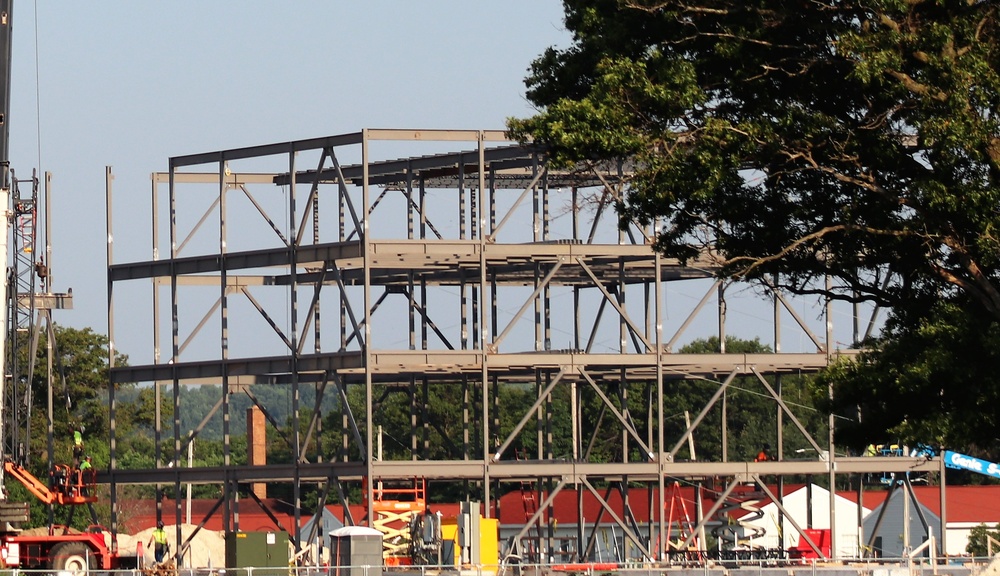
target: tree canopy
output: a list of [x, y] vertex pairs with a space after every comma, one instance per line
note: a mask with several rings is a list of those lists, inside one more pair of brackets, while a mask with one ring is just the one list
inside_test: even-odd
[[[859, 401], [882, 407], [863, 420], [905, 433], [921, 432], [924, 421], [936, 424], [927, 442], [958, 442], [987, 432], [994, 437], [994, 419], [970, 418], [958, 430], [942, 424], [942, 410], [973, 403], [937, 400], [975, 383], [983, 389], [1000, 390], [1000, 382], [962, 348], [973, 335], [958, 338], [954, 331], [973, 327], [991, 334], [1000, 318], [1000, 186], [998, 2], [983, 0], [820, 0], [805, 1], [745, 0], [565, 0], [566, 26], [574, 36], [569, 48], [549, 49], [533, 63], [526, 81], [528, 98], [540, 108], [535, 117], [509, 120], [511, 134], [547, 145], [553, 162], [565, 165], [612, 159], [627, 160], [633, 169], [620, 210], [622, 218], [657, 226], [656, 250], [685, 261], [699, 255], [714, 254], [724, 276], [759, 281], [782, 290], [891, 307], [893, 313], [883, 340], [863, 362], [830, 375], [845, 391], [833, 409], [856, 412]], [[923, 364], [908, 370], [886, 360], [895, 348], [894, 361]], [[942, 379], [949, 366], [963, 369]]]
[[[52, 454], [49, 453], [48, 415], [49, 375], [46, 368], [48, 351], [46, 330], [41, 331], [35, 357], [31, 399], [30, 422], [16, 420], [31, 429], [18, 431], [29, 443], [23, 456], [28, 470], [43, 481], [50, 476], [49, 459], [55, 464], [67, 465], [72, 462], [73, 427], [77, 425], [85, 427], [85, 453], [93, 457], [95, 468], [107, 467], [109, 460], [109, 448], [105, 440], [109, 433], [109, 419], [107, 398], [108, 382], [108, 338], [88, 328], [78, 329], [55, 324], [54, 330], [52, 389], [53, 406], [52, 419]], [[12, 481], [6, 481], [10, 501], [25, 501], [30, 503], [31, 520], [26, 527], [48, 524], [48, 508], [37, 503], [24, 486]], [[131, 420], [126, 412], [119, 412], [117, 421], [123, 440], [118, 446], [121, 453], [148, 451], [153, 444], [142, 436], [128, 434], [132, 431]], [[55, 522], [69, 524], [70, 517], [74, 527], [82, 529], [90, 523], [88, 514], [81, 512], [71, 516], [68, 508], [54, 507]], [[28, 334], [18, 333], [16, 353], [20, 355], [22, 366], [28, 366], [27, 357], [30, 350]], [[104, 504], [96, 506], [100, 515], [109, 514], [109, 508]], [[116, 354], [116, 363], [127, 365], [126, 355]], [[106, 501], [105, 488], [101, 488], [102, 500]], [[3, 425], [13, 425], [13, 420]], [[127, 385], [119, 388], [132, 388]]]

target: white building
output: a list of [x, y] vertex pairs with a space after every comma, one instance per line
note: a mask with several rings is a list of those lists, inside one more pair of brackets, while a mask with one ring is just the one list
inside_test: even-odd
[[[857, 557], [870, 541], [879, 556], [898, 557], [922, 544], [931, 532], [937, 541], [937, 550], [941, 552], [941, 492], [938, 486], [912, 486], [919, 505], [915, 505], [905, 497], [908, 493], [903, 487], [897, 488], [890, 501], [886, 503], [887, 489], [865, 489], [859, 515], [856, 492], [843, 492], [836, 496], [836, 557]], [[944, 551], [950, 556], [965, 556], [970, 529], [984, 523], [991, 531], [1000, 524], [1000, 485], [979, 486], [945, 486], [945, 516], [947, 520]], [[744, 513], [739, 519], [742, 537], [754, 536], [753, 545], [768, 548], [792, 548], [799, 542], [799, 534], [787, 520], [780, 526], [778, 506], [765, 498], [752, 512], [744, 505]], [[808, 527], [808, 488], [800, 487], [783, 496], [782, 505], [802, 529]], [[812, 529], [830, 529], [829, 491], [813, 484], [811, 491], [812, 511]], [[906, 513], [910, 516], [905, 529], [903, 517]], [[886, 510], [880, 522], [879, 515], [884, 506]], [[784, 535], [779, 545], [779, 533]]]
[[[786, 517], [782, 522], [778, 505], [765, 498], [755, 512], [743, 507], [748, 512], [738, 520], [745, 538], [752, 537], [752, 546], [756, 547], [789, 549], [799, 542], [800, 534]], [[810, 488], [803, 486], [783, 496], [781, 505], [800, 528], [830, 529], [830, 493], [825, 488], [814, 485]], [[864, 517], [871, 513], [871, 509], [862, 507], [860, 519], [857, 502], [838, 494], [835, 500], [836, 512], [835, 541], [836, 548], [835, 557], [858, 557], [860, 548], [859, 526]]]

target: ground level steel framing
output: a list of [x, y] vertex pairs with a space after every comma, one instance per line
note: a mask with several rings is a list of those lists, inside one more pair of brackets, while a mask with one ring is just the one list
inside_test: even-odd
[[[175, 409], [173, 430], [157, 430], [158, 441], [173, 438], [173, 452], [157, 454], [156, 470], [119, 470], [112, 437], [110, 484], [156, 484], [217, 483], [225, 487], [219, 505], [229, 527], [230, 500], [249, 482], [291, 482], [298, 510], [301, 485], [312, 482], [326, 487], [323, 498], [343, 497], [343, 483], [364, 480], [370, 503], [374, 480], [412, 479], [416, 460], [422, 477], [470, 482], [488, 503], [501, 483], [545, 479], [548, 495], [567, 487], [601, 496], [595, 486], [610, 481], [641, 482], [658, 489], [662, 511], [665, 478], [727, 477], [734, 483], [758, 480], [761, 475], [834, 475], [940, 470], [939, 459], [837, 457], [832, 437], [818, 441], [806, 435], [814, 453], [829, 453], [826, 459], [755, 462], [690, 462], [678, 457], [690, 436], [736, 376], [756, 377], [774, 398], [777, 413], [797, 424], [795, 414], [768, 383], [767, 376], [814, 371], [849, 350], [833, 350], [828, 311], [825, 334], [815, 334], [780, 293], [773, 299], [775, 350], [780, 350], [782, 321], [791, 317], [814, 348], [804, 353], [682, 355], [674, 350], [707, 301], [715, 301], [720, 341], [726, 341], [725, 283], [712, 280], [713, 262], [707, 259], [682, 266], [651, 251], [652, 227], [619, 223], [613, 207], [620, 201], [628, 166], [599, 164], [568, 171], [548, 168], [543, 150], [511, 142], [500, 131], [366, 130], [357, 133], [171, 158], [168, 172], [152, 176], [152, 256], [147, 260], [122, 263], [114, 261], [113, 176], [107, 173], [109, 330], [113, 345], [123, 325], [147, 325], [133, 308], [126, 322], [116, 316], [116, 300], [136, 286], [146, 295], [153, 352], [150, 364], [111, 367], [111, 382], [152, 384]], [[179, 429], [179, 387], [194, 384], [218, 384], [224, 392], [202, 422], [218, 411], [228, 416], [230, 393], [262, 384], [290, 387], [294, 422], [299, 420], [299, 390], [306, 386], [346, 399], [350, 386], [364, 389], [364, 413], [342, 409], [343, 442], [323, 452], [316, 446], [317, 409], [306, 431], [290, 426], [284, 433], [296, 461], [258, 466], [231, 465], [227, 425], [225, 465], [207, 470], [180, 465], [194, 432]], [[579, 412], [571, 413], [572, 455], [552, 455], [545, 402], [559, 385], [598, 395], [628, 448], [617, 462], [589, 462]], [[429, 383], [453, 385], [456, 408], [463, 411], [463, 426], [454, 459], [427, 461], [422, 430], [431, 425], [420, 401]], [[372, 405], [382, 389], [402, 390], [412, 397], [410, 452], [408, 460], [379, 459]], [[683, 378], [707, 378], [720, 382], [714, 397], [677, 438], [664, 435], [663, 388]], [[663, 318], [669, 285], [698, 279], [710, 287], [686, 316]], [[619, 381], [651, 382], [652, 407], [641, 435], [620, 396]], [[500, 413], [496, 389], [507, 383], [534, 385], [539, 399], [525, 414]], [[511, 454], [523, 434], [538, 435], [537, 452], [515, 459]], [[635, 545], [649, 553], [667, 548], [644, 540], [612, 513]], [[501, 418], [516, 423], [505, 437], [499, 436]]]

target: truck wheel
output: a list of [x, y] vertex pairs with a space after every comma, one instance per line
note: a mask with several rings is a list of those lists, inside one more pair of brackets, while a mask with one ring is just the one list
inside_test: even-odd
[[84, 542], [63, 542], [53, 547], [50, 559], [51, 568], [56, 571], [65, 572], [72, 576], [84, 576], [90, 568], [96, 568], [96, 560], [92, 552]]

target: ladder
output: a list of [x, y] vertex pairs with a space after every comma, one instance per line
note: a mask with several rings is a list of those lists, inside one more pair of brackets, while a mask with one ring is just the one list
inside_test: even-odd
[[[532, 481], [525, 479], [520, 482], [520, 489], [526, 524], [532, 520], [538, 512], [538, 494]], [[541, 548], [543, 535], [542, 528], [543, 519], [540, 516], [534, 525], [535, 536], [529, 539], [529, 543], [527, 550], [523, 550], [523, 560], [530, 563], [536, 563], [538, 560], [538, 550]], [[516, 456], [518, 461], [524, 461], [528, 460], [526, 450], [520, 449], [515, 451]], [[520, 542], [514, 544], [520, 547]]]
[[[678, 546], [693, 533], [694, 525], [691, 521], [684, 498], [682, 496], [679, 482], [675, 481], [669, 491], [669, 499], [665, 541], [668, 553], [676, 551], [682, 554], [689, 560], [695, 560], [699, 558], [690, 558], [691, 548], [682, 552]], [[678, 544], [672, 544], [672, 532], [676, 521], [678, 533], [677, 538]], [[693, 538], [692, 543], [693, 552], [697, 557], [699, 545], [697, 538]]]

